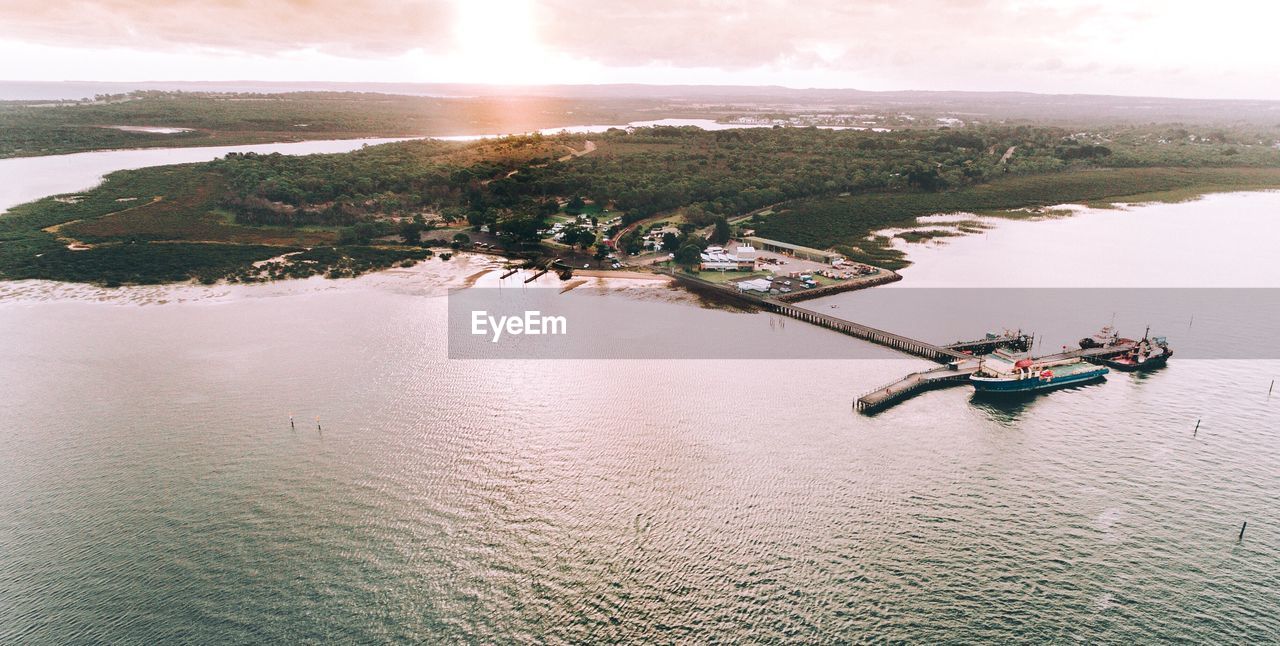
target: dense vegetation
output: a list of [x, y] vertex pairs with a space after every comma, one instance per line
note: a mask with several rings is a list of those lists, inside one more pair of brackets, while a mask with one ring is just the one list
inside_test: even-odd
[[[82, 195], [51, 197], [17, 207], [0, 218], [0, 279], [43, 278], [110, 285], [159, 283], [192, 280], [210, 282], [225, 278], [244, 281], [323, 274], [333, 277], [352, 276], [372, 270], [430, 257], [431, 249], [393, 245], [371, 246], [369, 240], [343, 241], [337, 231], [311, 227], [248, 227], [235, 224], [233, 215], [218, 207], [224, 180], [204, 165], [182, 165], [113, 173], [101, 186]], [[259, 268], [253, 265], [289, 253], [291, 262], [267, 262]], [[386, 233], [386, 227], [374, 227], [374, 233]]]
[[[549, 218], [607, 210], [622, 223], [666, 221], [685, 227], [670, 243], [675, 249], [725, 238], [730, 224], [764, 209], [773, 214], [748, 219], [760, 235], [818, 247], [836, 247], [867, 260], [894, 263], [882, 242], [866, 240], [873, 231], [934, 212], [991, 210], [1102, 199], [1156, 191], [1249, 188], [1280, 185], [1280, 156], [1275, 132], [1256, 127], [1196, 129], [1179, 126], [1127, 126], [1084, 132], [1055, 127], [994, 125], [881, 132], [803, 128], [767, 128], [714, 131], [666, 127], [615, 130], [594, 135], [522, 136], [464, 144], [424, 140], [376, 146], [337, 156], [232, 155], [212, 163], [158, 168], [115, 174], [103, 186], [75, 199], [47, 199], [21, 207], [0, 220], [0, 276], [142, 281], [225, 275], [244, 280], [310, 273], [345, 275], [426, 256], [418, 241], [433, 227], [449, 227], [441, 245], [462, 229], [487, 232], [510, 247], [535, 244], [545, 237]], [[564, 230], [556, 250], [591, 246], [597, 235], [577, 223]], [[312, 250], [263, 272], [228, 271], [230, 267], [304, 249]], [[91, 251], [71, 251], [68, 245], [92, 245]], [[623, 242], [637, 245], [634, 230]]]
[[[902, 267], [901, 254], [887, 247], [889, 240], [869, 237], [874, 230], [913, 223], [916, 217], [940, 213], [979, 213], [1009, 209], [1111, 200], [1177, 198], [1195, 193], [1280, 187], [1280, 167], [1258, 168], [1180, 168], [1159, 167], [1068, 170], [1060, 173], [1002, 177], [990, 182], [949, 191], [933, 192], [910, 191], [897, 193], [879, 192], [798, 200], [766, 218], [755, 218], [751, 222], [759, 235], [822, 248], [833, 246], [854, 259], [891, 268]], [[910, 241], [911, 235], [899, 236]]]
[[[341, 92], [303, 92], [284, 94], [145, 92], [97, 97], [94, 101], [37, 102], [0, 102], [0, 157], [46, 155], [99, 149], [223, 145], [314, 139], [521, 132], [584, 123], [624, 123], [644, 116], [659, 103], [652, 101], [526, 97], [441, 98]], [[114, 126], [189, 128], [188, 132], [164, 134], [122, 130]]]
[[[852, 192], [935, 192], [983, 183], [999, 177], [1052, 173], [1085, 168], [1184, 167], [1261, 167], [1280, 163], [1280, 155], [1264, 133], [1218, 133], [1198, 139], [1180, 129], [1130, 129], [1106, 135], [1072, 133], [1058, 128], [1019, 126], [879, 133], [795, 128], [740, 129], [710, 132], [694, 128], [660, 127], [551, 138], [512, 137], [464, 160], [459, 152], [442, 157], [446, 143], [416, 142], [370, 148], [346, 155], [299, 157], [246, 155], [215, 163], [215, 168], [229, 178], [239, 199], [262, 201], [313, 210], [311, 218], [326, 218], [313, 209], [345, 206], [352, 215], [370, 212], [394, 213], [425, 209], [467, 215], [474, 222], [492, 222], [502, 209], [538, 208], [547, 198], [582, 196], [624, 212], [628, 221], [678, 209], [698, 224], [710, 224], [717, 215], [732, 216], [796, 198]], [[599, 145], [594, 154], [548, 164], [561, 148], [581, 148], [588, 137]], [[512, 151], [536, 150], [540, 153], [512, 159]]]

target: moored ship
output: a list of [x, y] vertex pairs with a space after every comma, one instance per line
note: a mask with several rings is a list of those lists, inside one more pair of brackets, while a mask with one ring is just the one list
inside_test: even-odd
[[985, 358], [978, 372], [970, 376], [970, 381], [979, 394], [1020, 394], [1044, 391], [1101, 380], [1109, 371], [1107, 367], [1088, 363], [1077, 357], [1056, 359], [1048, 361], [1016, 356], [1001, 350]]
[[1173, 353], [1167, 342], [1167, 338], [1160, 336], [1150, 337], [1148, 328], [1142, 339], [1136, 342], [1131, 350], [1121, 355], [1105, 359], [1103, 363], [1112, 368], [1127, 372], [1151, 370], [1165, 365]]
[[1112, 325], [1106, 325], [1099, 332], [1091, 336], [1082, 338], [1079, 342], [1080, 349], [1087, 349], [1111, 346], [1121, 341], [1118, 334]]

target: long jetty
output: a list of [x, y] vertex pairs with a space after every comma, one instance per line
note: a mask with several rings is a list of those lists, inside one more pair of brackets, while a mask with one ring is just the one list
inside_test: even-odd
[[938, 345], [835, 317], [774, 298], [756, 296], [743, 292], [733, 292], [722, 285], [684, 274], [672, 273], [678, 281], [713, 289], [738, 300], [756, 305], [764, 309], [880, 345], [937, 362], [946, 363], [955, 360], [972, 359], [972, 355], [966, 353], [961, 349]]
[[[671, 275], [681, 282], [712, 289], [742, 302], [753, 304], [770, 311], [922, 358], [944, 364], [934, 369], [918, 371], [862, 395], [855, 400], [853, 406], [860, 413], [869, 414], [885, 409], [924, 391], [964, 384], [982, 367], [979, 355], [994, 352], [997, 348], [1006, 347], [1029, 352], [1034, 340], [1031, 336], [1018, 333], [991, 335], [983, 339], [939, 345], [835, 317], [771, 297], [761, 297], [728, 289], [722, 285], [684, 274], [675, 274]], [[1042, 362], [1078, 358], [1095, 363], [1132, 350], [1134, 343], [1120, 343], [1109, 346], [1069, 351], [1037, 358]]]
[[760, 299], [771, 311], [900, 351], [934, 361], [947, 362], [958, 360], [972, 359], [972, 356], [946, 346], [941, 346], [832, 316], [770, 298]]

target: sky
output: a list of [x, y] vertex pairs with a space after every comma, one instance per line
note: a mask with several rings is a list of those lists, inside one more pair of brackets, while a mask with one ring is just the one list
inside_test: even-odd
[[558, 84], [628, 83], [769, 85], [877, 90], [928, 90], [1017, 91], [1213, 98], [1280, 99], [1280, 4], [1250, 0], [1217, 0], [1211, 3], [1174, 0], [1083, 1], [1079, 0], [603, 0], [0, 0], [0, 79], [118, 81], [226, 80]]

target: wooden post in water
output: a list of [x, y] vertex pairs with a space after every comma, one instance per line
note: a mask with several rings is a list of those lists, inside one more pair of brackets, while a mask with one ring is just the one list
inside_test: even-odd
[[1195, 428], [1193, 432], [1193, 439], [1198, 433], [1198, 429], [1201, 423], [1201, 419], [1198, 419]]
[[1271, 382], [1268, 393], [1268, 397], [1270, 398], [1274, 389], [1275, 380], [1273, 379]]
[[1241, 528], [1238, 538], [1238, 542], [1242, 542], [1245, 531], [1246, 526], [1247, 528], [1247, 521], [1244, 521]]
[[295, 427], [294, 418], [292, 413], [290, 413], [289, 418], [291, 429], [295, 429]]

